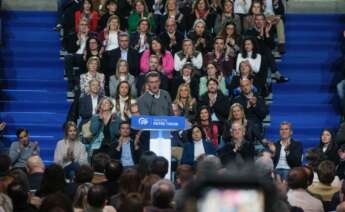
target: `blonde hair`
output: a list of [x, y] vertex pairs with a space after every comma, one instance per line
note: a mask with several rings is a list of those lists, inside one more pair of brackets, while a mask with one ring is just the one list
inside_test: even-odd
[[76, 124], [72, 121], [68, 121], [65, 125], [64, 130], [64, 138], [66, 139], [68, 136], [68, 130], [72, 127], [73, 127], [77, 130], [75, 131], [78, 131], [78, 128]]
[[97, 113], [101, 112], [101, 105], [102, 105], [104, 101], [108, 101], [109, 102], [111, 106], [110, 110], [111, 112], [114, 107], [114, 104], [111, 98], [107, 97], [103, 97], [99, 102], [97, 108]]
[[246, 120], [244, 109], [242, 105], [238, 103], [235, 103], [231, 105], [229, 112], [229, 120], [232, 120], [233, 118], [233, 111], [235, 107], [236, 107], [240, 108], [242, 116], [242, 125], [245, 126], [247, 125], [247, 118]]
[[97, 56], [93, 56], [89, 58], [86, 65], [87, 68], [87, 70], [92, 61], [96, 61], [97, 63], [97, 70], [96, 71], [98, 72], [100, 68], [100, 60]]
[[108, 18], [107, 23], [106, 25], [108, 30], [110, 30], [110, 24], [112, 20], [117, 20], [118, 22], [118, 29], [117, 30], [121, 29], [120, 28], [120, 23], [121, 25], [120, 20], [120, 18], [116, 15], [112, 15]]
[[175, 104], [179, 105], [180, 102], [181, 104], [181, 98], [180, 93], [182, 89], [183, 88], [187, 88], [188, 90], [187, 105], [185, 105], [189, 108], [192, 107], [192, 101], [193, 99], [191, 95], [191, 91], [190, 86], [186, 83], [181, 83], [183, 84], [179, 85], [177, 92], [176, 97], [174, 101]]
[[129, 65], [127, 61], [122, 59], [119, 59], [116, 65], [115, 76], [116, 79], [119, 79], [119, 68], [121, 63], [125, 63], [127, 68], [127, 75], [129, 72]]

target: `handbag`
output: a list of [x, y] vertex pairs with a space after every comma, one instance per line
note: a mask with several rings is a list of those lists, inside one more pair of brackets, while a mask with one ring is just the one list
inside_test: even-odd
[[83, 138], [88, 140], [92, 139], [93, 135], [91, 131], [91, 120], [89, 120], [89, 121], [82, 125], [82, 134]]

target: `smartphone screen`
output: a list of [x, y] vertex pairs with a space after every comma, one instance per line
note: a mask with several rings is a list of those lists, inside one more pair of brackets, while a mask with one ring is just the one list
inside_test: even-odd
[[249, 189], [226, 189], [212, 188], [207, 190], [202, 198], [198, 200], [197, 204], [198, 212], [258, 212], [264, 212], [265, 206], [265, 200], [264, 194], [261, 190]]

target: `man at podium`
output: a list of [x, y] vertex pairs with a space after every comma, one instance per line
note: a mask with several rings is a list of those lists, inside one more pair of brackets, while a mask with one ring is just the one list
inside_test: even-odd
[[145, 78], [145, 82], [147, 86], [147, 90], [143, 95], [139, 97], [138, 102], [140, 113], [142, 115], [172, 115], [172, 110], [171, 105], [172, 103], [171, 98], [168, 92], [164, 90], [160, 89], [160, 77], [159, 73], [155, 71], [151, 71], [146, 74]]

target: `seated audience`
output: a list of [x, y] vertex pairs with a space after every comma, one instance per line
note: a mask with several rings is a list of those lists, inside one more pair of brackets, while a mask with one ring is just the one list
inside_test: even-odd
[[15, 182], [13, 182], [8, 186], [7, 191], [7, 193], [10, 198], [11, 198], [13, 205], [13, 212], [35, 212], [39, 210], [34, 206], [29, 203], [29, 190], [19, 183]]
[[109, 155], [104, 153], [98, 153], [92, 156], [91, 165], [92, 167], [94, 172], [93, 177], [91, 182], [94, 184], [97, 184], [102, 183], [106, 181], [105, 170], [105, 169], [107, 165], [110, 161], [111, 159]]
[[241, 94], [236, 97], [232, 100], [232, 104], [237, 103], [241, 104], [243, 106], [245, 113], [247, 119], [251, 121], [255, 124], [262, 129], [262, 123], [263, 119], [267, 116], [268, 111], [267, 107], [263, 98], [256, 93], [253, 92], [252, 86], [252, 81], [248, 79], [241, 79], [240, 82]]
[[220, 158], [223, 164], [225, 165], [231, 162], [235, 162], [236, 160], [247, 161], [251, 161], [254, 159], [255, 153], [254, 145], [248, 141], [245, 140], [245, 130], [244, 126], [239, 123], [234, 122], [236, 123], [232, 123], [230, 131], [231, 132], [232, 140], [224, 146], [218, 150], [218, 155]]
[[103, 186], [101, 185], [93, 185], [89, 190], [87, 194], [87, 199], [86, 197], [87, 203], [87, 207], [85, 211], [86, 212], [94, 212], [98, 211], [111, 212], [116, 212], [116, 209], [111, 206], [107, 205], [106, 206], [107, 200], [107, 192]]
[[143, 211], [152, 212], [158, 211], [173, 212], [177, 210], [174, 210], [172, 202], [174, 197], [175, 191], [175, 187], [174, 185], [171, 181], [164, 179], [157, 181], [152, 187], [151, 190], [151, 194], [152, 206], [145, 207]]
[[74, 197], [72, 198], [73, 200], [73, 208], [74, 212], [84, 212], [85, 210], [88, 206], [86, 201], [85, 201], [87, 197], [88, 192], [93, 185], [90, 183], [85, 183], [80, 185], [79, 185], [76, 190]]
[[92, 0], [84, 0], [81, 8], [79, 9], [81, 10], [76, 11], [74, 17], [75, 15], [75, 27], [76, 25], [75, 31], [78, 32], [78, 28], [79, 22], [81, 19], [86, 19], [88, 23], [89, 27], [91, 31], [96, 32], [99, 19], [99, 14], [94, 9]]
[[209, 63], [208, 65], [207, 63], [206, 69], [207, 75], [200, 78], [199, 87], [199, 97], [200, 97], [206, 93], [208, 89], [208, 81], [211, 79], [215, 79], [217, 82], [219, 90], [221, 91], [224, 96], [228, 95], [228, 91], [226, 87], [226, 84], [225, 79], [223, 75], [217, 67], [218, 66], [214, 63]]
[[[196, 115], [195, 121], [195, 125], [196, 124], [201, 127], [206, 136], [206, 140], [210, 141], [216, 148], [219, 143], [219, 133], [221, 132], [220, 128], [217, 124], [216, 122], [212, 121], [211, 114], [209, 107], [206, 105], [202, 105], [204, 106], [200, 106]], [[187, 137], [186, 140], [183, 142], [190, 142], [188, 141], [189, 139]]]
[[119, 59], [121, 59], [127, 61], [128, 67], [128, 72], [135, 77], [137, 77], [139, 73], [139, 55], [136, 50], [129, 46], [129, 37], [128, 33], [122, 32], [118, 34], [118, 41], [119, 47], [115, 49], [110, 51], [106, 54], [104, 59], [105, 61], [105, 73], [109, 73], [105, 75], [107, 75], [111, 76], [114, 72], [114, 71], [119, 69], [118, 63]]
[[213, 48], [213, 52], [208, 52], [204, 57], [204, 64], [207, 65], [211, 63], [215, 64], [216, 65], [216, 69], [226, 78], [228, 78], [232, 76], [232, 71], [234, 67], [235, 63], [235, 59], [234, 52], [230, 52], [228, 48], [226, 48], [225, 44], [225, 40], [222, 36], [217, 36], [214, 40]]
[[122, 165], [126, 168], [130, 167], [134, 167], [138, 163], [140, 155], [140, 148], [139, 141], [140, 143], [139, 137], [137, 137], [133, 140], [130, 136], [130, 122], [125, 121], [120, 123], [119, 130], [119, 137], [112, 151], [111, 156], [113, 159], [120, 160]]
[[288, 173], [291, 168], [297, 167], [302, 165], [302, 159], [303, 147], [301, 142], [295, 141], [292, 137], [292, 127], [291, 123], [287, 122], [282, 122], [280, 125], [280, 140], [275, 143], [269, 146], [271, 151], [273, 152], [273, 159], [276, 171], [283, 179], [287, 179]]
[[203, 62], [203, 58], [202, 53], [196, 50], [195, 50], [193, 42], [191, 39], [186, 38], [186, 39], [183, 40], [182, 45], [182, 50], [177, 52], [174, 56], [174, 67], [175, 71], [180, 72], [185, 64], [187, 63], [191, 63], [195, 68], [195, 69], [200, 70], [202, 67]]
[[228, 143], [231, 139], [231, 135], [230, 131], [232, 123], [239, 123], [245, 127], [245, 139], [251, 143], [256, 144], [261, 143], [263, 137], [262, 133], [257, 125], [253, 124], [250, 120], [247, 120], [245, 114], [244, 110], [241, 104], [238, 103], [234, 103], [230, 108], [229, 114], [229, 118], [225, 121], [223, 129], [222, 139], [224, 143]]
[[37, 190], [36, 195], [37, 196], [41, 198], [48, 198], [46, 197], [57, 192], [64, 192], [66, 189], [66, 185], [65, 176], [63, 168], [59, 165], [55, 164], [52, 164], [45, 169], [41, 183], [39, 190]]
[[72, 199], [73, 199], [77, 190], [80, 185], [87, 183], [91, 183], [92, 180], [94, 176], [94, 171], [92, 167], [88, 165], [84, 164], [79, 167], [75, 173], [75, 177], [73, 181], [73, 182], [68, 183], [66, 190], [66, 195], [67, 195]]
[[129, 65], [127, 61], [122, 59], [118, 59], [118, 62], [117, 62], [115, 74], [110, 77], [109, 88], [109, 93], [110, 97], [115, 98], [116, 95], [118, 94], [117, 89], [119, 83], [123, 81], [127, 81], [129, 83], [130, 87], [130, 93], [131, 97], [135, 97], [137, 96], [137, 92], [135, 84], [135, 77], [131, 74], [129, 72]]
[[[167, 18], [164, 23], [165, 25], [165, 31], [161, 32], [159, 36], [162, 42], [162, 43], [166, 44], [166, 48], [170, 51], [172, 55], [181, 50], [182, 44], [183, 38], [184, 40], [184, 36], [179, 29], [184, 24], [178, 23], [176, 22], [180, 20], [174, 21], [177, 17], [176, 16]], [[176, 6], [176, 0], [168, 0], [166, 4], [169, 9], [170, 5], [175, 4]], [[168, 10], [167, 13], [167, 17], [169, 12], [172, 12]], [[177, 9], [173, 9], [173, 11], [178, 11]], [[179, 14], [183, 16], [180, 12]]]
[[[148, 19], [146, 18], [141, 18], [138, 24], [138, 29], [134, 32], [130, 34], [130, 41], [129, 43], [130, 47], [131, 47], [137, 51], [137, 53], [141, 55], [144, 51], [149, 49], [149, 42], [153, 36], [153, 35], [150, 31], [150, 26], [151, 26]], [[138, 0], [139, 3], [142, 0]]]
[[28, 129], [20, 128], [16, 130], [16, 134], [18, 141], [12, 142], [9, 151], [9, 156], [11, 159], [11, 164], [12, 168], [20, 168], [24, 170], [27, 165], [27, 159], [32, 156], [35, 155], [39, 155], [40, 151], [40, 149], [37, 141], [30, 141], [29, 133]]
[[144, 17], [147, 21], [147, 25], [148, 23], [150, 26], [150, 31], [154, 32], [156, 27], [156, 24], [151, 13], [149, 13], [147, 5], [145, 1], [141, 0], [137, 0], [133, 2], [133, 9], [130, 16], [128, 18], [128, 29], [129, 33], [135, 32], [140, 24], [140, 19], [141, 21]]
[[173, 75], [174, 63], [174, 59], [170, 52], [171, 51], [166, 50], [165, 44], [161, 41], [159, 37], [152, 37], [149, 42], [149, 49], [144, 51], [140, 59], [140, 67], [141, 73], [146, 73], [150, 70], [149, 63], [149, 59], [151, 55], [155, 55], [158, 56], [159, 60], [161, 61], [162, 65], [160, 68], [161, 73], [163, 73], [168, 79], [172, 79]]
[[218, 123], [224, 123], [228, 116], [228, 112], [227, 109], [230, 105], [230, 102], [227, 96], [222, 93], [219, 89], [219, 85], [217, 80], [213, 78], [211, 78], [207, 80], [207, 93], [206, 93], [201, 96], [200, 97], [199, 102], [199, 106], [207, 105], [210, 109], [210, 112], [211, 120]]
[[102, 97], [100, 93], [100, 83], [97, 79], [93, 79], [89, 81], [89, 93], [84, 95], [79, 98], [78, 107], [79, 115], [81, 119], [79, 126], [81, 126], [81, 127], [91, 119], [93, 115], [97, 114], [97, 108], [100, 101]]
[[76, 171], [81, 164], [88, 164], [87, 157], [87, 153], [84, 144], [81, 143], [79, 139], [77, 125], [73, 122], [67, 122], [65, 126], [64, 133], [64, 138], [58, 142], [55, 149], [54, 158], [55, 163], [60, 165], [64, 168], [65, 174], [67, 179], [73, 179]]
[[195, 99], [195, 98], [192, 97], [191, 93], [191, 89], [187, 83], [183, 83], [178, 87], [177, 94], [173, 104], [175, 104], [180, 112], [180, 115], [184, 116], [186, 119], [190, 121], [195, 119], [196, 109], [197, 103]]
[[287, 178], [287, 182], [288, 184], [289, 190], [287, 194], [288, 201], [291, 206], [295, 206], [300, 208], [304, 210], [306, 212], [323, 212], [324, 210], [322, 202], [318, 199], [314, 197], [307, 191], [308, 183], [308, 179], [307, 174], [304, 169], [303, 167], [295, 167], [289, 171]]
[[320, 143], [318, 147], [322, 154], [322, 159], [325, 160], [331, 160], [336, 165], [338, 164], [339, 158], [337, 153], [338, 149], [338, 147], [336, 143], [335, 142], [334, 135], [331, 129], [326, 129], [328, 128], [324, 129], [323, 130], [320, 137]]
[[192, 97], [197, 99], [199, 96], [199, 77], [197, 73], [195, 72], [197, 72], [194, 67], [191, 63], [188, 63], [184, 64], [180, 72], [177, 73], [177, 74], [172, 81], [172, 85], [170, 91], [172, 97], [176, 97], [176, 96], [178, 92], [177, 91], [180, 85], [184, 83], [185, 84], [189, 85]]
[[93, 154], [98, 152], [102, 152], [109, 153], [110, 148], [115, 141], [115, 137], [118, 132], [120, 121], [120, 117], [112, 113], [114, 106], [112, 101], [109, 97], [105, 97], [100, 100], [97, 111], [99, 112], [91, 118], [91, 123], [90, 130], [94, 138], [91, 144], [87, 146], [89, 157]]
[[105, 81], [104, 74], [99, 72], [100, 70], [100, 61], [98, 57], [93, 56], [89, 58], [86, 65], [87, 67], [87, 73], [83, 74], [80, 75], [80, 90], [81, 96], [85, 95], [90, 94], [90, 90], [89, 83], [92, 79], [95, 79], [99, 81], [100, 83], [100, 88], [99, 92], [101, 96], [102, 95], [104, 94], [104, 85]]
[[151, 198], [151, 189], [153, 184], [154, 184], [161, 179], [158, 175], [152, 174], [145, 177], [141, 180], [141, 183], [139, 187], [138, 191], [141, 195], [143, 200], [143, 205], [146, 206], [152, 205]]
[[168, 172], [169, 164], [167, 159], [161, 156], [158, 156], [153, 159], [151, 164], [150, 167], [150, 174], [154, 174], [159, 176], [160, 178], [164, 178]]
[[183, 152], [181, 160], [181, 164], [195, 165], [194, 164], [198, 157], [205, 154], [208, 155], [210, 154], [215, 155], [216, 151], [214, 146], [208, 140], [207, 142], [206, 137], [201, 127], [200, 127], [196, 125], [191, 128], [189, 137], [190, 139], [183, 147]]
[[[135, 98], [131, 96], [131, 87], [128, 81], [122, 81], [117, 85], [116, 94], [114, 97], [114, 104], [113, 113], [116, 113], [119, 118], [120, 116], [122, 121], [129, 120], [131, 116], [130, 108], [130, 104], [131, 105], [137, 102], [136, 101]], [[132, 87], [136, 87], [134, 86], [132, 85]]]
[[326, 160], [326, 161], [321, 162], [317, 170], [317, 174], [320, 182], [318, 183], [313, 183], [308, 189], [309, 192], [313, 195], [321, 197], [321, 199], [326, 206], [331, 200], [333, 195], [341, 189], [338, 187], [333, 187], [331, 184], [333, 181], [335, 177], [335, 166], [333, 162], [331, 161]]
[[[193, 24], [192, 30], [187, 34], [187, 37], [192, 40], [193, 40], [194, 46], [196, 50], [204, 54], [211, 51], [212, 49], [212, 43], [213, 39], [212, 36], [206, 27], [206, 24], [204, 20], [200, 19], [196, 19], [194, 23]], [[202, 0], [201, 0], [199, 1], [204, 1]]]

